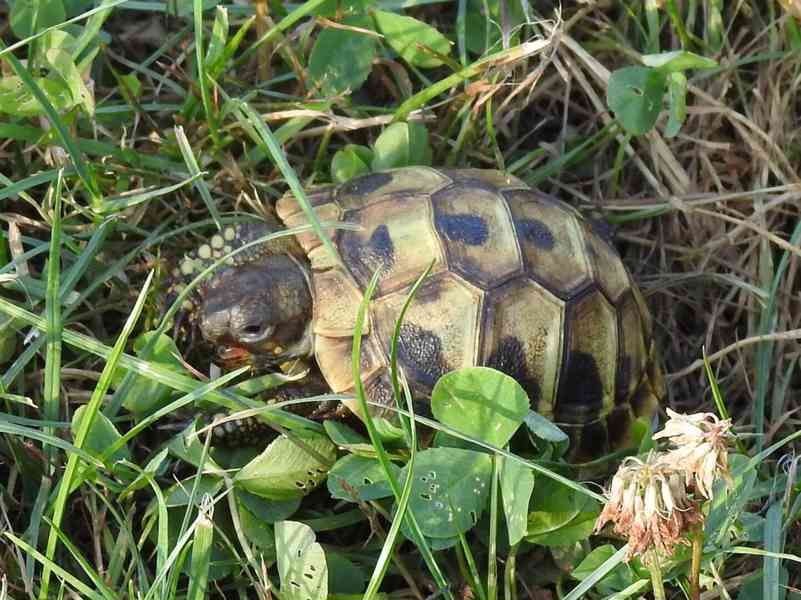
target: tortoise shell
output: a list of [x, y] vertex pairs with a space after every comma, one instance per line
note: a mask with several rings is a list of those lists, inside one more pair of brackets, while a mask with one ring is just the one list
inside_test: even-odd
[[[342, 259], [338, 264], [313, 232], [296, 236], [310, 262], [314, 304], [315, 358], [333, 392], [352, 392], [354, 387], [350, 360], [356, 316], [368, 283], [378, 268], [383, 271], [370, 304], [362, 342], [362, 376], [369, 399], [385, 404], [391, 403], [388, 352], [398, 314], [413, 284], [433, 260], [433, 267], [406, 313], [399, 342], [399, 362], [416, 396], [426, 398], [439, 377], [452, 370], [474, 365], [491, 366], [515, 378], [527, 392], [534, 409], [564, 428], [572, 438], [576, 456], [597, 456], [624, 443], [633, 417], [652, 414], [663, 395], [664, 386], [652, 334], [652, 321], [642, 297], [613, 247], [574, 208], [533, 190], [518, 179], [497, 171], [440, 169], [413, 167], [365, 175], [338, 186], [310, 192], [309, 197], [321, 221], [341, 221], [360, 225], [360, 229], [333, 229], [328, 232]], [[288, 228], [308, 223], [296, 200], [288, 195], [278, 202], [277, 214]]]

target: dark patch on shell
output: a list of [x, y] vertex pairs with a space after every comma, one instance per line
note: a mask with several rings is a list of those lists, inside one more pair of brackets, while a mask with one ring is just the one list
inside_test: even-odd
[[579, 444], [576, 450], [576, 459], [581, 460], [586, 460], [593, 457], [598, 457], [608, 453], [610, 447], [607, 427], [604, 422], [597, 421], [584, 425], [581, 431]]
[[597, 414], [603, 406], [603, 386], [595, 358], [589, 353], [574, 351], [569, 353], [566, 367], [563, 372], [559, 389], [559, 398], [556, 411], [558, 417], [565, 413], [574, 413], [578, 415], [584, 415]]
[[405, 323], [401, 325], [398, 347], [398, 358], [411, 380], [426, 388], [429, 392], [439, 378], [451, 370], [446, 363], [442, 351], [442, 342], [437, 334], [412, 323]]
[[339, 189], [339, 195], [350, 195], [359, 196], [373, 193], [392, 181], [392, 175], [388, 173], [374, 173], [355, 178], [343, 184]]
[[[628, 399], [629, 388], [631, 382], [633, 361], [631, 357], [625, 354], [620, 354], [618, 369], [616, 377], [616, 390], [615, 403], [618, 405], [626, 403]], [[627, 332], [631, 334], [634, 332]]]
[[552, 232], [545, 223], [536, 219], [522, 219], [515, 221], [519, 235], [525, 240], [530, 242], [539, 249], [548, 251], [554, 248], [556, 241]]
[[616, 446], [621, 446], [627, 440], [632, 419], [629, 407], [625, 406], [614, 410], [606, 417], [606, 427], [608, 434], [609, 440], [613, 442]]
[[374, 231], [365, 244], [354, 232], [344, 232], [341, 236], [340, 248], [345, 264], [349, 265], [368, 280], [376, 270], [389, 268], [394, 264], [395, 254], [394, 246], [387, 225], [380, 225]]
[[506, 336], [500, 340], [486, 361], [486, 366], [496, 369], [515, 379], [521, 385], [528, 395], [532, 406], [536, 406], [540, 396], [540, 389], [539, 382], [530, 375], [523, 345], [519, 339], [513, 336]]
[[435, 224], [438, 231], [451, 241], [455, 241], [474, 246], [479, 246], [484, 244], [487, 240], [489, 236], [489, 230], [487, 224], [484, 219], [479, 216], [470, 214], [437, 214], [435, 218]]

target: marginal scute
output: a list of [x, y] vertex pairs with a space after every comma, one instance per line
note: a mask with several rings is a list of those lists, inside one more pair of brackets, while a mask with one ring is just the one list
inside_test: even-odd
[[623, 298], [618, 307], [619, 322], [620, 352], [616, 389], [616, 404], [626, 403], [636, 390], [640, 374], [646, 370], [647, 353], [643, 337], [642, 319], [634, 295], [629, 291]]
[[[292, 193], [290, 192], [281, 197], [276, 204], [276, 212], [279, 218], [285, 222], [289, 218], [299, 213], [304, 214], [300, 204]], [[304, 189], [306, 197], [311, 205], [317, 211], [319, 207], [331, 201], [331, 197], [334, 190], [333, 186], [327, 185]]]
[[610, 244], [595, 232], [589, 225], [585, 224], [584, 231], [588, 246], [589, 254], [592, 258], [595, 274], [595, 279], [611, 303], [617, 303], [622, 294], [631, 287], [629, 276], [620, 258]]
[[394, 202], [390, 199], [380, 203], [374, 203], [358, 211], [353, 211], [345, 215], [345, 221], [362, 226], [357, 230], [342, 230], [338, 238], [338, 249], [343, 260], [360, 286], [365, 289], [376, 271], [382, 268], [382, 274], [374, 297], [380, 297], [392, 291], [406, 287], [424, 272], [432, 260], [436, 261], [431, 275], [441, 272], [445, 266], [439, 241], [431, 225], [430, 199], [426, 194], [408, 198], [404, 203]]
[[546, 417], [552, 416], [557, 384], [561, 363], [564, 325], [564, 303], [535, 282], [523, 281], [513, 282], [494, 291], [488, 296], [482, 329], [483, 337], [483, 364], [496, 368], [516, 378], [527, 392], [534, 408]]
[[608, 413], [614, 402], [618, 348], [617, 316], [614, 309], [597, 289], [592, 289], [568, 304], [566, 317], [567, 331], [565, 354], [565, 363], [562, 368], [557, 402], [553, 417], [558, 422], [581, 424]]
[[473, 169], [468, 168], [466, 169], [443, 169], [442, 172], [446, 175], [457, 185], [466, 189], [484, 188], [494, 190], [521, 188], [525, 188], [529, 187], [523, 181], [516, 177], [502, 171], [495, 170]]
[[[353, 341], [353, 337], [339, 337], [317, 336], [315, 340], [315, 359], [327, 383], [334, 393], [353, 392], [353, 374], [351, 360]], [[384, 369], [386, 360], [378, 345], [374, 336], [366, 335], [362, 337], [360, 360], [360, 372], [363, 380]]]
[[[327, 271], [314, 273], [312, 279], [314, 299], [314, 325], [313, 330], [316, 335], [332, 337], [352, 337], [355, 328], [358, 311], [363, 299], [360, 289], [351, 279], [348, 274], [339, 269], [331, 269]], [[370, 324], [366, 321], [363, 328], [364, 333], [368, 333]]]
[[[400, 363], [413, 388], [429, 393], [437, 377], [449, 371], [475, 364], [479, 331], [479, 318], [482, 302], [482, 293], [447, 273], [426, 280], [418, 291], [405, 316], [402, 326], [399, 353]], [[407, 290], [385, 296], [373, 302], [371, 308], [377, 333], [387, 354], [393, 334], [397, 317], [407, 297]]]
[[357, 177], [341, 185], [336, 192], [336, 200], [343, 210], [361, 209], [373, 203], [390, 199], [394, 202], [401, 204], [408, 198], [412, 198], [432, 193], [451, 182], [451, 181], [435, 170], [427, 167], [401, 168]]
[[[331, 223], [339, 221], [341, 216], [341, 212], [338, 206], [332, 202], [328, 202], [315, 208], [315, 212], [319, 221]], [[322, 242], [313, 229], [305, 232], [299, 233], [295, 236], [305, 252], [307, 253], [322, 245]], [[310, 224], [304, 212], [297, 212], [293, 214], [285, 216], [284, 221], [287, 228], [292, 228]], [[324, 228], [323, 230], [329, 238], [336, 236], [338, 230], [334, 228]]]
[[509, 205], [518, 234], [521, 248], [527, 272], [554, 293], [563, 298], [570, 297], [578, 290], [586, 286], [591, 279], [591, 272], [585, 256], [584, 241], [578, 220], [557, 203], [546, 200], [541, 195], [529, 190], [514, 190], [503, 193]]
[[[506, 202], [497, 190], [468, 188], [452, 185], [432, 195], [432, 203], [435, 225], [444, 245], [449, 267], [467, 280], [486, 289], [490, 289], [521, 273], [523, 266], [517, 239]], [[470, 224], [469, 229], [458, 224]]]

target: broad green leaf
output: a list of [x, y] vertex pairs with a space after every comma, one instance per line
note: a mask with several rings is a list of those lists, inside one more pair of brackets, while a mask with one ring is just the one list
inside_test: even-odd
[[367, 581], [367, 577], [363, 569], [341, 554], [329, 551], [326, 556], [326, 560], [328, 567], [329, 580], [328, 585], [330, 594], [351, 595], [358, 597], [362, 595], [365, 590], [365, 586]]
[[447, 374], [438, 380], [432, 392], [431, 405], [433, 415], [441, 422], [462, 433], [498, 447], [505, 445], [522, 423], [529, 410], [530, 401], [526, 393], [517, 381], [504, 373], [488, 367], [468, 367]]
[[[381, 465], [377, 460], [353, 455], [347, 455], [338, 461], [332, 468], [328, 475], [327, 484], [329, 492], [332, 497], [350, 502], [374, 500], [392, 496], [392, 492]], [[391, 463], [391, 468], [396, 479], [399, 477], [400, 468]]]
[[530, 469], [516, 461], [503, 458], [500, 482], [502, 502], [507, 525], [510, 546], [514, 546], [524, 538], [527, 532], [527, 520], [529, 504], [534, 485], [534, 474]]
[[548, 442], [555, 443], [562, 443], [570, 441], [567, 434], [551, 421], [534, 411], [528, 411], [524, 420], [527, 426], [533, 435]]
[[[489, 50], [500, 50], [502, 41], [501, 19], [501, 0], [466, 0], [465, 37], [466, 49], [476, 55], [483, 55]], [[509, 19], [510, 30], [514, 31], [519, 26], [527, 21], [520, 2], [506, 2], [507, 15]], [[516, 34], [512, 34], [509, 39], [510, 47], [515, 45], [520, 37]]]
[[70, 90], [74, 105], [83, 104], [84, 108], [89, 115], [94, 115], [94, 97], [85, 84], [69, 52], [65, 50], [57, 48], [52, 48], [46, 52], [46, 57], [48, 62], [52, 68], [54, 74], [61, 78]]
[[340, 448], [344, 449], [353, 454], [370, 458], [374, 458], [376, 454], [375, 448], [370, 444], [369, 440], [364, 437], [343, 423], [332, 420], [326, 420], [323, 424], [324, 429], [334, 444]]
[[632, 66], [614, 71], [609, 78], [607, 93], [607, 103], [623, 127], [630, 133], [637, 135], [646, 133], [652, 129], [656, 122], [662, 107], [662, 101], [665, 89], [666, 75], [661, 71], [643, 66]]
[[432, 151], [429, 144], [428, 133], [424, 125], [414, 121], [406, 123], [393, 123], [382, 132], [375, 143], [372, 167], [374, 171], [413, 165], [430, 165], [432, 161]]
[[[10, 23], [12, 31], [18, 38], [23, 39], [51, 26], [59, 24], [66, 20], [65, 8], [62, 0], [15, 0], [11, 6], [10, 17]], [[34, 15], [37, 21], [34, 26]]]
[[[44, 114], [44, 110], [18, 76], [5, 76], [0, 79], [0, 112], [20, 117], [32, 117]], [[57, 112], [61, 113], [74, 106], [73, 97], [68, 87], [61, 81], [48, 78], [34, 78], [36, 83], [47, 97]]]
[[324, 479], [335, 460], [336, 448], [326, 436], [307, 430], [291, 431], [291, 438], [286, 435], [282, 435], [271, 442], [267, 449], [240, 470], [234, 478], [235, 484], [248, 491], [262, 497], [280, 500], [302, 497], [312, 491]]
[[[625, 589], [639, 579], [637, 573], [625, 563], [621, 563], [612, 569], [601, 581], [596, 584], [596, 590], [603, 595], [610, 595]], [[582, 581], [591, 575], [617, 552], [617, 548], [610, 544], [606, 544], [592, 550], [570, 574], [577, 580]]]
[[[489, 494], [489, 480], [492, 470], [492, 461], [488, 454], [453, 448], [433, 448], [417, 453], [412, 480], [412, 490], [408, 506], [415, 516], [422, 532], [428, 538], [452, 538], [469, 530], [476, 525], [486, 505]], [[408, 471], [408, 466], [401, 471], [400, 479], [404, 480]]]
[[[99, 411], [94, 418], [82, 448], [98, 458], [108, 448], [121, 438], [120, 433], [111, 421]], [[131, 456], [127, 446], [122, 446], [111, 455], [106, 461], [106, 467], [119, 475], [125, 475], [127, 468], [118, 464], [118, 461], [130, 460]], [[97, 468], [82, 462], [78, 465], [78, 475], [73, 483], [73, 490], [84, 480], [94, 480]], [[73, 438], [77, 437], [81, 422], [87, 409], [87, 405], [82, 405], [74, 413], [71, 424]], [[136, 476], [129, 472], [132, 479]]]
[[[309, 73], [312, 80], [324, 96], [335, 96], [358, 89], [367, 78], [371, 70], [372, 63], [376, 53], [376, 41], [371, 35], [350, 29], [328, 28], [320, 32], [312, 50], [309, 62]], [[351, 27], [370, 30], [370, 20], [362, 15], [343, 19], [342, 24]]]
[[655, 54], [647, 54], [642, 56], [642, 61], [644, 65], [658, 69], [667, 72], [677, 72], [692, 69], [707, 69], [716, 67], [718, 64], [715, 60], [687, 51], [680, 50]]
[[275, 524], [275, 541], [278, 569], [281, 586], [281, 597], [285, 600], [326, 600], [328, 593], [328, 571], [325, 554], [320, 544], [316, 542], [314, 532], [307, 524], [291, 521], [283, 521]]
[[332, 159], [331, 168], [331, 175], [334, 182], [341, 183], [347, 181], [357, 176], [370, 172], [370, 164], [373, 158], [373, 153], [371, 149], [364, 146], [353, 144], [349, 144], [337, 151]]
[[402, 58], [411, 64], [423, 68], [433, 68], [443, 64], [441, 59], [428, 50], [432, 50], [441, 55], [448, 55], [450, 51], [450, 42], [434, 28], [427, 24], [414, 18], [385, 11], [376, 11], [373, 16], [380, 32], [384, 35], [386, 41]]
[[[145, 376], [137, 375], [134, 379], [127, 395], [122, 405], [138, 418], [148, 415], [164, 405], [170, 398], [172, 391], [168, 386], [159, 383]], [[180, 353], [174, 341], [165, 334], [160, 334], [147, 359], [151, 362], [156, 363], [165, 368], [176, 373], [184, 373], [185, 369], [180, 360]], [[133, 348], [136, 355], [140, 357], [151, 340], [156, 334], [155, 330], [141, 334], [135, 341]], [[119, 386], [125, 374], [124, 370], [118, 370], [114, 377], [114, 384]]]
[[586, 539], [591, 533], [600, 510], [599, 504], [591, 498], [548, 478], [538, 477], [536, 481], [529, 514], [526, 540], [531, 543], [549, 546], [564, 545]]
[[668, 97], [669, 117], [668, 122], [665, 128], [665, 136], [671, 138], [677, 135], [686, 117], [687, 111], [686, 103], [687, 85], [687, 78], [683, 73], [677, 72], [669, 73], [668, 80]]
[[275, 539], [272, 524], [287, 519], [296, 512], [300, 505], [300, 498], [288, 500], [270, 500], [259, 497], [241, 489], [235, 489], [234, 492], [237, 504], [242, 531], [248, 539], [258, 547], [266, 561], [271, 562], [275, 559]]

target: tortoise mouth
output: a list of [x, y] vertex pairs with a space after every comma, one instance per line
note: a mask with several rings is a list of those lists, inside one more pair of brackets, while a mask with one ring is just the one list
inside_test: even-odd
[[242, 345], [228, 345], [220, 347], [216, 353], [226, 368], [236, 368], [246, 365], [252, 366], [258, 370], [274, 368], [292, 357], [290, 352], [278, 344], [272, 342], [268, 342], [256, 347], [250, 347]]

